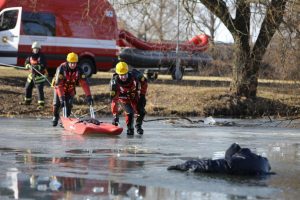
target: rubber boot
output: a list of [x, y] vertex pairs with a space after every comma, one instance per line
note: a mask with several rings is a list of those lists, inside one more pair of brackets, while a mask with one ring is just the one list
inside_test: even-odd
[[144, 131], [145, 130], [143, 130], [141, 125], [136, 125], [137, 132], [139, 135], [143, 135]]
[[127, 121], [126, 119], [127, 123], [127, 135], [131, 135], [130, 136], [134, 135], [134, 125], [133, 127], [134, 120], [134, 115], [132, 114], [128, 114], [127, 117]]
[[37, 103], [39, 104], [37, 109], [40, 110], [44, 109], [44, 105], [45, 106], [43, 102], [41, 102]]
[[55, 117], [57, 116], [53, 117], [52, 122], [52, 126], [55, 127], [56, 127], [58, 123], [59, 117]]
[[54, 127], [57, 126], [59, 118], [59, 107], [57, 106], [53, 106], [53, 112], [54, 116], [52, 120], [52, 124]]
[[31, 104], [31, 100], [25, 100], [19, 104], [23, 105], [30, 105]]
[[133, 136], [134, 134], [134, 129], [132, 128], [128, 128], [127, 131], [127, 135], [129, 136]]
[[138, 116], [136, 120], [136, 126], [135, 126], [137, 130], [137, 132], [139, 135], [143, 135], [144, 131], [142, 128], [142, 125], [145, 114], [143, 113], [142, 113], [139, 115]]

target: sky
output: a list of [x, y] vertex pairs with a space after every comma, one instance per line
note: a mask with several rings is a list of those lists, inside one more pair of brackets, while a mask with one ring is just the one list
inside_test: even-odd
[[[264, 20], [264, 13], [263, 15], [261, 11], [265, 11], [263, 6], [257, 6], [256, 4], [252, 4], [252, 8], [251, 9], [252, 13], [251, 15], [250, 30], [251, 38], [252, 42], [255, 42], [259, 33], [260, 28], [263, 18]], [[234, 42], [233, 38], [231, 34], [222, 22], [216, 31], [215, 40], [215, 41], [220, 42], [228, 43], [232, 43]], [[232, 18], [235, 18], [235, 12], [236, 10], [234, 1], [229, 0], [225, 0], [226, 3]], [[200, 4], [199, 10], [204, 12], [209, 12], [206, 7]], [[113, 3], [114, 2], [122, 1], [123, 0], [109, 0]], [[177, 20], [176, 16], [172, 16], [173, 20]], [[126, 19], [125, 17], [125, 21], [129, 21], [127, 20], [131, 17], [127, 17]], [[210, 32], [205, 30], [203, 31], [207, 34]], [[171, 32], [173, 33], [169, 35], [174, 35], [174, 32]], [[180, 35], [184, 34], [184, 32], [183, 31]], [[173, 28], [172, 31], [176, 32]], [[132, 15], [132, 9], [130, 14]], [[184, 13], [184, 10], [180, 11]], [[122, 12], [122, 15], [126, 14]], [[175, 0], [171, 0], [174, 1], [175, 3]], [[133, 22], [132, 20], [131, 23]]]
[[[255, 42], [258, 36], [261, 26], [262, 23], [265, 16], [265, 8], [261, 5], [258, 7], [253, 4], [251, 9], [252, 13], [251, 12], [250, 27], [250, 32], [251, 36], [250, 36], [253, 43]], [[215, 41], [223, 42], [228, 43], [234, 43], [233, 38], [231, 34], [222, 22], [219, 28], [215, 37]], [[231, 7], [229, 8], [230, 12], [233, 18], [235, 17], [235, 9]]]
[[222, 24], [221, 24], [215, 36], [215, 42], [233, 43], [234, 42], [233, 38], [231, 34], [226, 27]]

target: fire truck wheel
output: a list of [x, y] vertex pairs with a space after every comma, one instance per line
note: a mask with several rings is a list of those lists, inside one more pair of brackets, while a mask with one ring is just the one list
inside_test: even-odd
[[83, 59], [79, 62], [79, 66], [83, 71], [87, 77], [91, 77], [94, 72], [94, 67], [93, 62], [89, 59]]

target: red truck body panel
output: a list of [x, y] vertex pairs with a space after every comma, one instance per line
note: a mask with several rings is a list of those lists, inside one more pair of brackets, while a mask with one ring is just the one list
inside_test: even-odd
[[[65, 60], [66, 56], [70, 51], [79, 54], [80, 60], [89, 60], [97, 67], [94, 72], [99, 70], [106, 71], [110, 69], [114, 66], [117, 56], [118, 49], [116, 42], [118, 38], [118, 29], [117, 25], [116, 14], [110, 3], [106, 0], [74, 0], [70, 1], [58, 0], [0, 0], [0, 9], [15, 7], [22, 7], [22, 21], [20, 29], [20, 38], [16, 55], [8, 55], [12, 52], [5, 52], [5, 55], [12, 56], [17, 56], [17, 63], [6, 63], [11, 64], [24, 65], [24, 60], [31, 52], [31, 45], [33, 41], [39, 41], [42, 46], [42, 51], [46, 56], [49, 68], [55, 68]], [[40, 34], [38, 28], [44, 24], [35, 21], [40, 17], [49, 22], [50, 26], [48, 32]], [[0, 48], [0, 56], [2, 51]], [[34, 29], [36, 26], [36, 32]]]

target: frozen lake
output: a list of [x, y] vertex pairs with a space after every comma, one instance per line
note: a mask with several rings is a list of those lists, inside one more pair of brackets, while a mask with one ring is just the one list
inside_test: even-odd
[[[12, 119], [0, 118], [1, 135], [0, 146], [0, 199], [100, 199], [173, 200], [196, 200], [203, 199], [210, 200], [249, 199], [298, 199], [300, 195], [300, 136], [299, 129], [281, 128], [256, 120], [234, 120], [234, 126], [212, 126], [201, 123], [190, 124], [187, 120], [159, 121], [144, 122], [145, 135], [141, 136], [127, 137], [125, 130], [120, 136], [81, 136], [66, 132], [60, 127], [54, 128], [50, 126], [50, 119]], [[268, 158], [275, 175], [264, 177], [244, 177], [225, 175], [199, 174], [167, 171], [168, 166], [181, 163], [190, 158], [203, 157], [219, 158], [224, 156], [225, 151], [233, 142], [237, 142], [243, 147], [247, 147], [255, 152]], [[103, 119], [103, 121], [110, 121], [110, 119]], [[221, 118], [216, 121], [223, 122]]]

